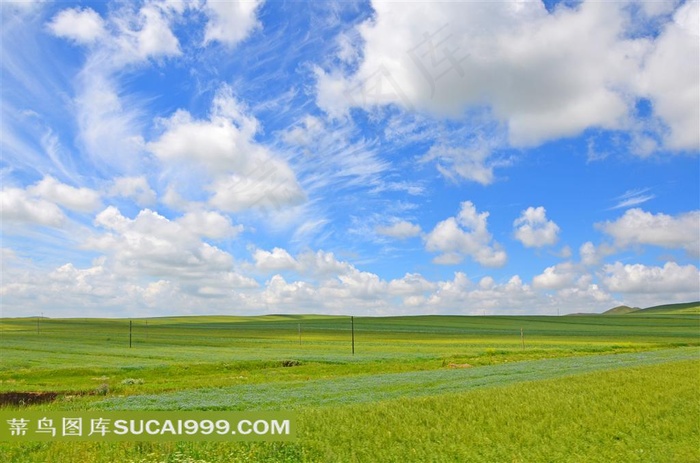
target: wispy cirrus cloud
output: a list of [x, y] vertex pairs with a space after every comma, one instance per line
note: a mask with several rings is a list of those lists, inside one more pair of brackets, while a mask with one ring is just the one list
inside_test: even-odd
[[649, 188], [642, 188], [638, 189], [628, 190], [625, 193], [615, 198], [616, 204], [608, 209], [610, 210], [633, 207], [640, 205], [656, 197], [657, 196], [649, 192], [652, 190]]

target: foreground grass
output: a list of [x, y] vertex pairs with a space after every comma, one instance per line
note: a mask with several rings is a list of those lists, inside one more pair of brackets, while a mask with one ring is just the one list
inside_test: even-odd
[[700, 395], [698, 391], [700, 362], [696, 360], [683, 362], [586, 374], [574, 377], [534, 382], [421, 399], [402, 399], [370, 405], [356, 405], [335, 410], [321, 409], [304, 413], [302, 441], [308, 450], [305, 455], [309, 461], [345, 462], [358, 461], [404, 462], [409, 461], [512, 462], [646, 462], [687, 463], [700, 461]]
[[563, 378], [526, 382], [421, 398], [405, 398], [342, 406], [306, 408], [299, 413], [299, 440], [295, 443], [218, 444], [214, 443], [117, 443], [113, 444], [65, 443], [21, 445], [0, 444], [0, 453], [7, 462], [101, 463], [106, 462], [144, 463], [285, 462], [570, 462], [629, 462], [690, 463], [700, 461], [700, 393], [700, 359], [581, 374]]

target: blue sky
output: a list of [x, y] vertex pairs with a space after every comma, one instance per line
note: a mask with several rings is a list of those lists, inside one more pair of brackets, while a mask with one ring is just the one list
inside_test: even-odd
[[225, 2], [152, 0], [143, 2], [23, 2], [2, 4], [1, 202], [2, 206], [2, 316], [148, 316], [181, 314], [337, 313], [363, 315], [416, 314], [547, 314], [601, 311], [620, 304], [643, 306], [700, 299], [700, 123], [699, 2], [351, 2]]

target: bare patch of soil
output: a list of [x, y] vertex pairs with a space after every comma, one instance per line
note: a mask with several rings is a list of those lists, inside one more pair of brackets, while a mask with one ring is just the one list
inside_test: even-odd
[[6, 406], [10, 405], [15, 406], [20, 405], [29, 405], [54, 401], [60, 393], [51, 391], [45, 391], [43, 392], [6, 392], [0, 393], [0, 406]]
[[467, 364], [467, 363], [462, 364], [450, 363], [449, 365], [448, 363], [448, 368], [471, 368], [472, 366], [471, 364]]

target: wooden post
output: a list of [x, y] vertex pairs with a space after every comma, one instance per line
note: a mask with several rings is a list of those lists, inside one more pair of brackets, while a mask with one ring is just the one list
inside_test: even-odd
[[522, 327], [520, 331], [521, 337], [522, 347], [524, 350], [525, 346], [524, 339], [524, 335], [523, 328]]
[[301, 325], [299, 322], [298, 327], [299, 343], [300, 346], [302, 344], [301, 331]]
[[129, 324], [129, 346], [131, 349], [132, 345], [132, 322], [130, 319]]
[[355, 353], [355, 345], [354, 326], [354, 318], [355, 317], [351, 316], [351, 323], [352, 341], [352, 353], [353, 357]]

